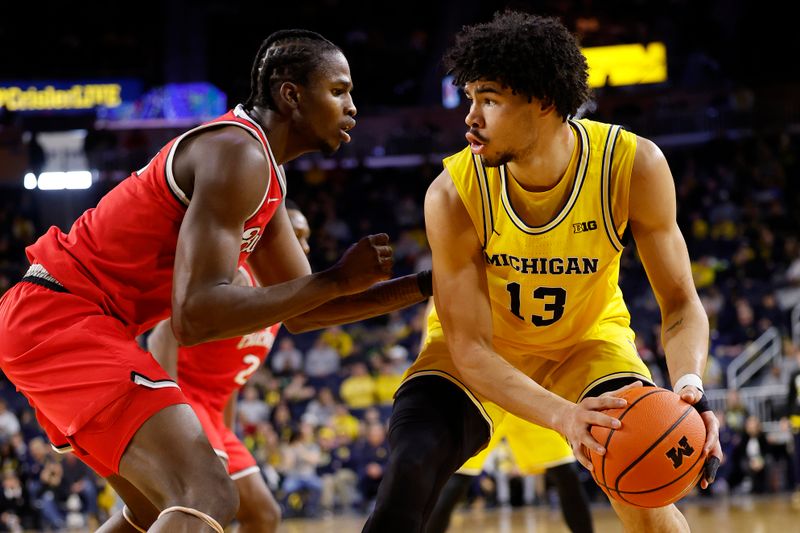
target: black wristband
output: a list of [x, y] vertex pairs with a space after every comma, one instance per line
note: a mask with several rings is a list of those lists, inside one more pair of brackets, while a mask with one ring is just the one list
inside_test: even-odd
[[710, 404], [705, 394], [703, 393], [700, 400], [699, 400], [693, 405], [696, 410], [701, 414], [705, 412], [712, 411]]
[[432, 280], [432, 270], [426, 270], [418, 273], [416, 277], [419, 290], [422, 295], [427, 298], [433, 295]]

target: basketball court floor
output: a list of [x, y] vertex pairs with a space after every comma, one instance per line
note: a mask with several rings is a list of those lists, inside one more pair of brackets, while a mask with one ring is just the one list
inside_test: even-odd
[[[765, 498], [743, 497], [722, 498], [710, 500], [694, 500], [680, 505], [693, 531], [699, 533], [800, 533], [800, 505], [793, 504], [790, 494]], [[465, 509], [455, 514], [449, 532], [454, 533], [570, 533], [561, 518], [559, 511], [540, 507], [483, 510], [479, 509]], [[280, 533], [359, 533], [366, 518], [337, 516], [318, 520], [288, 519], [279, 528]], [[599, 506], [592, 509], [596, 533], [622, 533], [622, 528], [609, 506]]]

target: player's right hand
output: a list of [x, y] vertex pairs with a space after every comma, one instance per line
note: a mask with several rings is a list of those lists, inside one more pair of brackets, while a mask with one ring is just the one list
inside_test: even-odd
[[364, 291], [376, 283], [391, 278], [393, 263], [393, 251], [389, 244], [389, 238], [386, 233], [366, 236], [349, 247], [338, 261], [330, 270], [340, 288], [344, 294], [352, 294]]
[[589, 471], [593, 471], [592, 462], [589, 456], [589, 449], [600, 455], [605, 454], [605, 448], [595, 440], [590, 431], [591, 425], [617, 429], [622, 426], [619, 420], [601, 412], [608, 409], [624, 408], [628, 402], [624, 399], [604, 395], [599, 397], [591, 397], [583, 399], [580, 403], [574, 405], [565, 419], [561, 430], [572, 447], [576, 459]]
[[628, 404], [625, 399], [616, 397], [620, 393], [630, 389], [643, 386], [642, 382], [636, 381], [619, 389], [602, 394], [598, 397], [586, 397], [576, 406], [577, 412], [569, 420], [568, 424], [573, 427], [575, 437], [565, 434], [573, 449], [573, 452], [577, 460], [590, 471], [594, 470], [588, 450], [591, 450], [600, 455], [604, 455], [606, 451], [604, 447], [594, 439], [591, 433], [591, 426], [595, 425], [615, 429], [621, 428], [621, 424], [619, 420], [603, 413], [597, 412], [609, 409], [623, 408]]

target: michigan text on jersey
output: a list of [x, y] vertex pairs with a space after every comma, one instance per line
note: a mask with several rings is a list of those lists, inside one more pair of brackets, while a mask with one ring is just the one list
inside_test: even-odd
[[483, 252], [487, 264], [493, 266], [508, 266], [517, 271], [524, 274], [549, 274], [553, 275], [590, 274], [597, 273], [599, 259], [590, 257], [542, 258], [517, 257], [509, 254], [490, 254]]

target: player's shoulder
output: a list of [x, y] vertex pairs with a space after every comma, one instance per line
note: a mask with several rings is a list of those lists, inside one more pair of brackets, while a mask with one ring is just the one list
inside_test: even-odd
[[190, 140], [193, 149], [199, 158], [217, 158], [242, 164], [259, 164], [263, 165], [267, 158], [261, 143], [246, 127], [230, 124], [221, 125], [204, 129], [193, 134]]
[[432, 208], [440, 209], [445, 208], [453, 202], [460, 200], [450, 172], [446, 166], [439, 175], [433, 180], [428, 189], [425, 198], [425, 209]]
[[634, 172], [648, 172], [663, 164], [665, 157], [663, 153], [656, 143], [629, 130], [623, 125], [602, 122], [584, 118], [572, 120], [585, 131], [592, 145], [600, 149], [601, 154], [605, 152], [613, 141], [612, 153], [623, 151], [632, 152], [634, 157]]
[[633, 167], [633, 177], [640, 176], [663, 169], [666, 162], [666, 158], [664, 154], [657, 144], [648, 138], [636, 136], [636, 149]]

